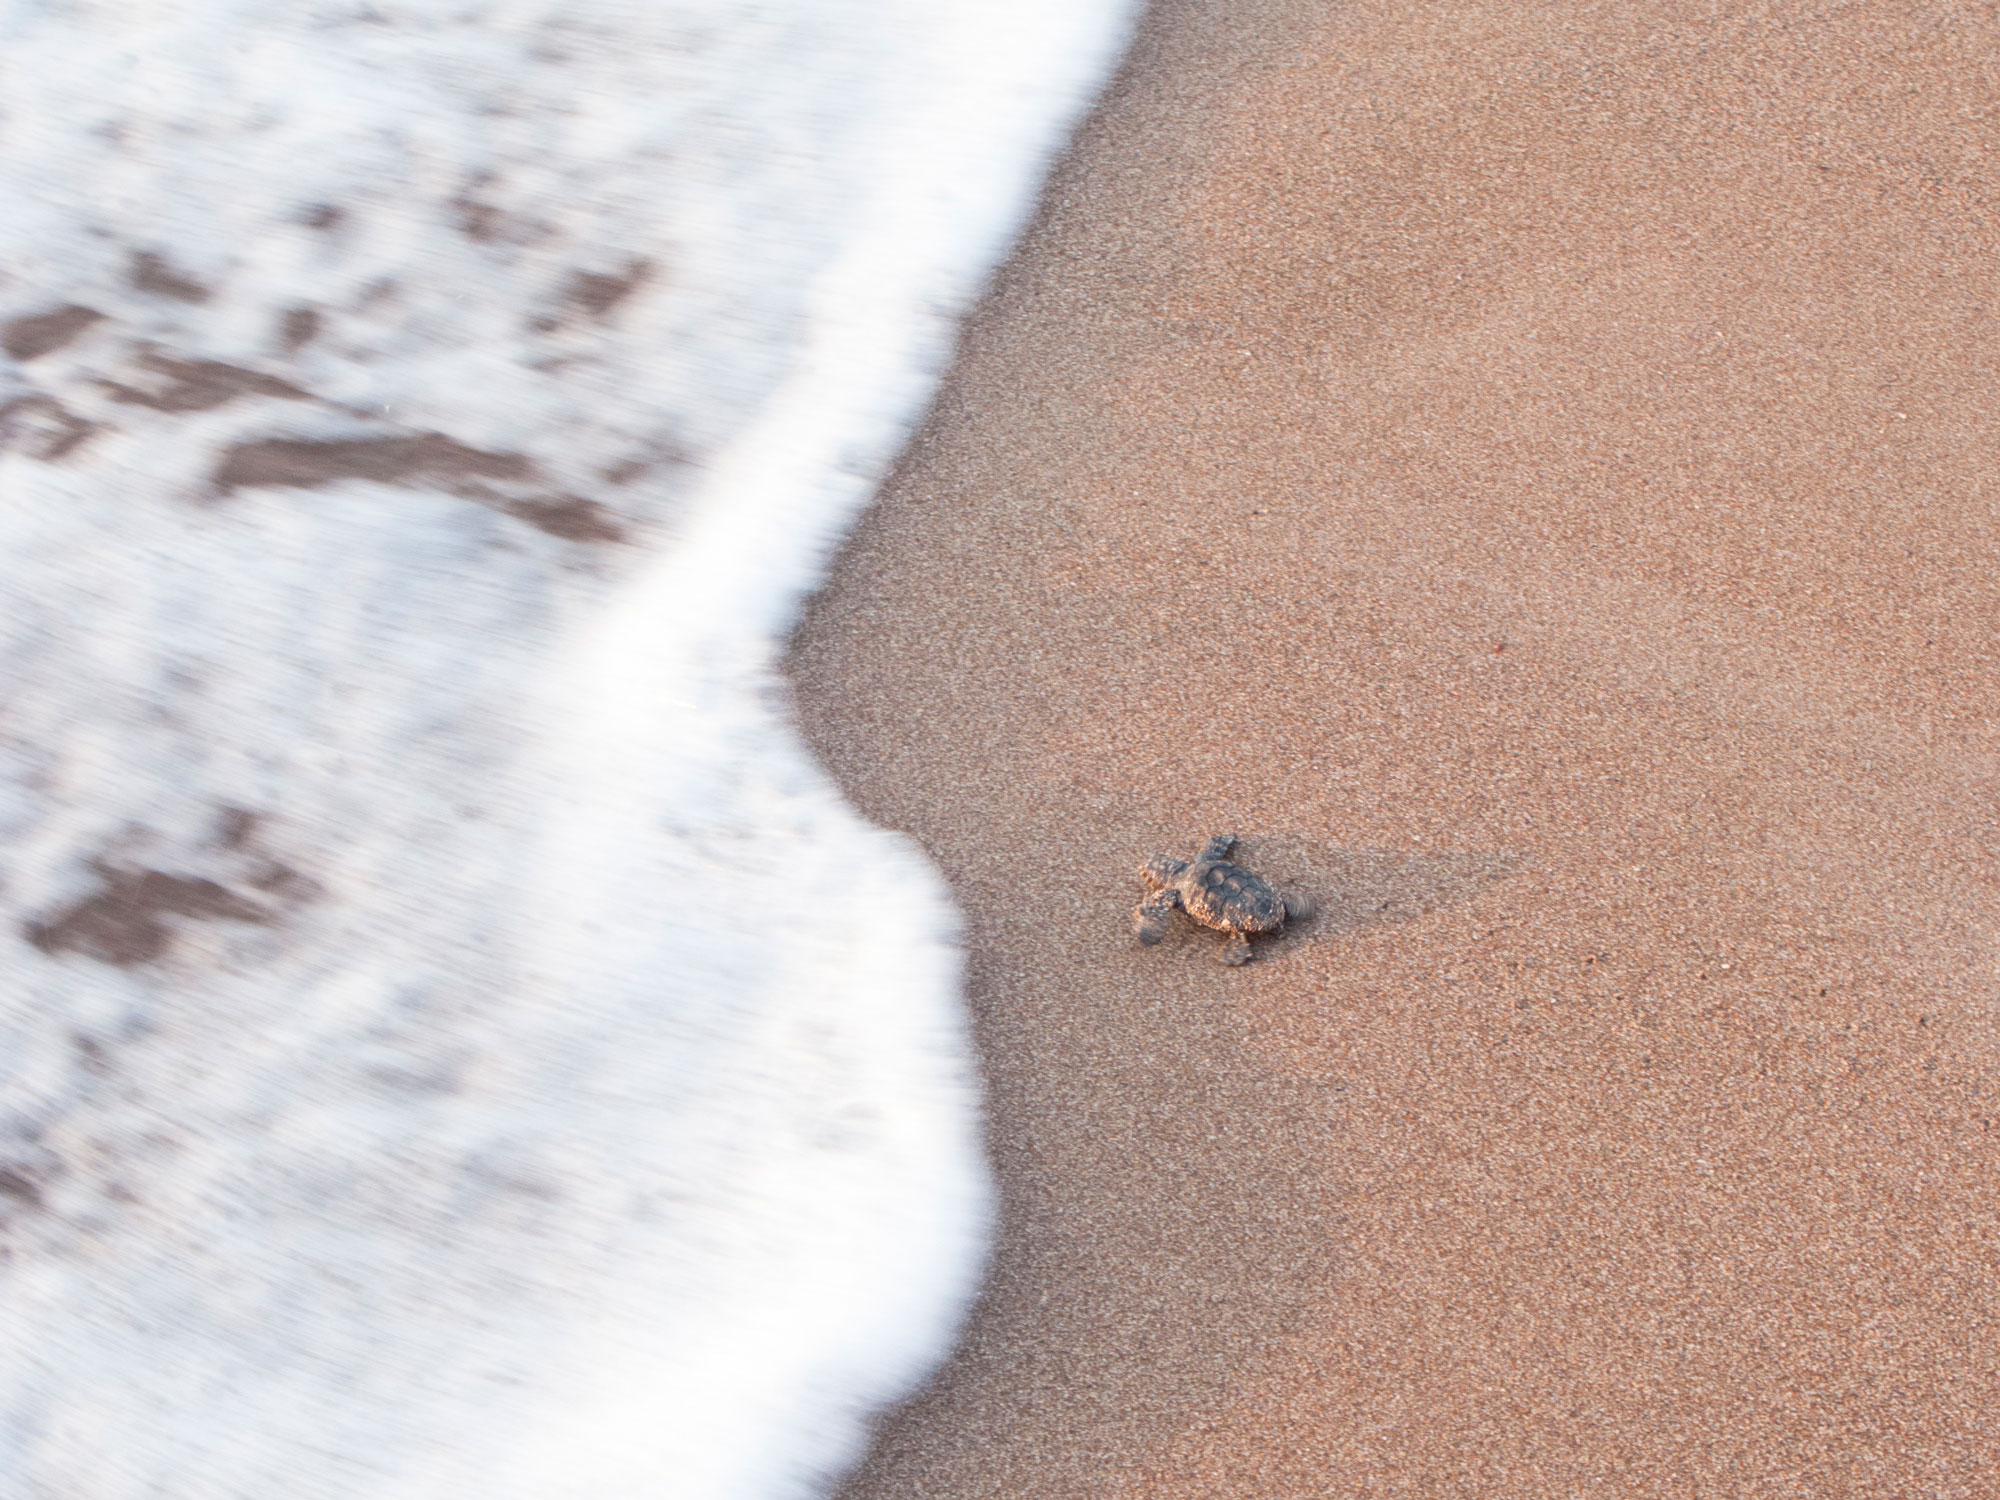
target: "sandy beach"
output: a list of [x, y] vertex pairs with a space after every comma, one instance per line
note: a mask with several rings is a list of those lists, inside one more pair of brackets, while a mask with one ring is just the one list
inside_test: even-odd
[[[798, 631], [791, 668], [808, 737], [865, 815], [914, 837], [945, 872], [967, 917], [970, 992], [1004, 1208], [993, 1274], [955, 1362], [889, 1421], [845, 1500], [1155, 1496], [1990, 1496], [2000, 1491], [2000, 725], [2000, 418], [1999, 20], [1989, 8], [1916, 4], [1305, 4], [1163, 0], [976, 319], [930, 420]], [[1318, 916], [1231, 970], [1186, 922], [1156, 950], [1131, 941], [1138, 862], [1232, 831], [1247, 866], [1318, 901]]]

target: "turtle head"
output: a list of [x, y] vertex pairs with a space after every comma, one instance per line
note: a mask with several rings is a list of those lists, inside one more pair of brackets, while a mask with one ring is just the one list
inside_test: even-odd
[[1149, 889], [1158, 889], [1176, 884], [1189, 867], [1186, 861], [1165, 856], [1156, 856], [1146, 861], [1139, 871], [1140, 878]]

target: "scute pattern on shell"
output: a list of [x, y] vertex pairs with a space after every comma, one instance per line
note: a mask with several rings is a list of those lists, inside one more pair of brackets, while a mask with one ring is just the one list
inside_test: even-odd
[[1237, 967], [1251, 960], [1250, 935], [1273, 933], [1289, 920], [1310, 917], [1313, 904], [1297, 895], [1280, 895], [1264, 881], [1226, 858], [1237, 838], [1232, 833], [1210, 837], [1192, 861], [1164, 855], [1149, 857], [1137, 872], [1146, 893], [1133, 911], [1133, 934], [1142, 946], [1155, 946], [1167, 936], [1173, 911], [1180, 909], [1198, 923], [1230, 934], [1218, 957], [1226, 966]]
[[1191, 915], [1208, 925], [1247, 932], [1267, 932], [1275, 929], [1284, 921], [1285, 911], [1276, 894], [1261, 879], [1233, 863], [1217, 862], [1202, 872], [1199, 888], [1193, 893], [1195, 900], [1184, 902]]

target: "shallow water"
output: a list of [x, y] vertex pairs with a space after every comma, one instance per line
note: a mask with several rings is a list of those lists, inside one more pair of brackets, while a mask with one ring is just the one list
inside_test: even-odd
[[939, 1359], [978, 1276], [989, 1205], [959, 1003], [956, 916], [927, 863], [847, 808], [793, 733], [774, 672], [778, 640], [927, 398], [960, 314], [1024, 217], [1045, 163], [1111, 64], [1128, 4], [728, 3], [319, 6], [13, 4], [0, 8], [0, 132], [10, 213], [0, 232], [0, 1114], [0, 1487], [17, 1496], [777, 1496], [812, 1492], [855, 1456], [864, 1419]]

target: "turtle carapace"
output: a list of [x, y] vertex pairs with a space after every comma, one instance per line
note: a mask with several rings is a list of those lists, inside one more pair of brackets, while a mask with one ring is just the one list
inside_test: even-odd
[[1248, 962], [1251, 955], [1249, 935], [1277, 931], [1289, 917], [1300, 921], [1310, 915], [1310, 904], [1296, 895], [1280, 895], [1261, 879], [1225, 858], [1236, 840], [1232, 834], [1210, 838], [1192, 862], [1161, 855], [1148, 860], [1138, 874], [1148, 890], [1134, 911], [1134, 930], [1140, 944], [1155, 945], [1165, 936], [1176, 906], [1202, 924], [1230, 934], [1219, 958], [1231, 967]]

